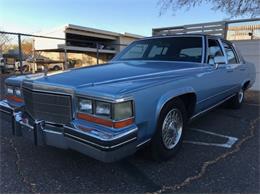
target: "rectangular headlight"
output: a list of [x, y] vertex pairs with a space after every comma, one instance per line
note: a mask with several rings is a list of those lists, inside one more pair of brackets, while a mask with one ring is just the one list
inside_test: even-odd
[[10, 86], [6, 86], [6, 94], [9, 95], [14, 95], [14, 88]]
[[20, 88], [15, 88], [14, 92], [15, 90], [15, 94], [17, 97], [21, 97], [22, 96]]
[[129, 118], [133, 116], [133, 108], [132, 101], [128, 101], [126, 102], [118, 103], [114, 105], [114, 115], [113, 119], [116, 120], [120, 120]]
[[107, 118], [111, 118], [111, 104], [106, 102], [96, 101], [95, 108], [95, 113], [97, 116], [101, 116]]
[[82, 112], [89, 113], [89, 114], [93, 113], [93, 105], [91, 100], [87, 99], [79, 99], [78, 106], [79, 111]]

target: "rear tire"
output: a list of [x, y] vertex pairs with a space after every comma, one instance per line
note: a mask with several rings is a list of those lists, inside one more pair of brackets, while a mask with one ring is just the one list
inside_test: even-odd
[[228, 107], [233, 109], [237, 109], [241, 108], [242, 104], [244, 100], [244, 93], [245, 91], [242, 87], [239, 92], [237, 92], [235, 96], [234, 96], [229, 100], [227, 101], [227, 105]]
[[187, 120], [187, 115], [184, 103], [178, 98], [175, 98], [175, 99], [165, 105], [160, 114], [158, 122], [157, 129], [152, 139], [151, 144], [151, 149], [153, 158], [156, 160], [162, 161], [163, 160], [167, 160], [175, 155], [178, 150], [179, 150], [183, 140], [183, 132], [186, 126]]

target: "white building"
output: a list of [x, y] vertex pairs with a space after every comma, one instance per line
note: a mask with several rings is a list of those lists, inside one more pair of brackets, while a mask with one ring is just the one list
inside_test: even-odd
[[[41, 36], [56, 37], [52, 39], [50, 38], [35, 38], [35, 50], [42, 53], [40, 54], [44, 56], [48, 57], [53, 60], [64, 60], [64, 58], [78, 60], [76, 67], [77, 66], [96, 64], [97, 60], [97, 49], [98, 53], [99, 63], [103, 63], [106, 62], [114, 56], [118, 52], [124, 48], [133, 41], [143, 37], [143, 36], [127, 33], [123, 34], [109, 31], [74, 25], [70, 24], [58, 28], [38, 34], [36, 35], [43, 35]], [[59, 38], [61, 39], [54, 39]]]

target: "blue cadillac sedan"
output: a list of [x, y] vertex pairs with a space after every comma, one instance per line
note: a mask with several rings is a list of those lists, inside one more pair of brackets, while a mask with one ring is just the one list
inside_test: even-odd
[[149, 145], [153, 158], [160, 160], [166, 160], [173, 156], [182, 145], [183, 133], [188, 122], [222, 103], [227, 102], [228, 106], [236, 109], [240, 107], [243, 101], [245, 91], [254, 84], [256, 75], [254, 65], [245, 61], [232, 43], [221, 38], [207, 35], [178, 35], [172, 36], [149, 37], [136, 41], [131, 44], [108, 63], [89, 67], [78, 68], [67, 70], [61, 73], [50, 75], [35, 75], [12, 77], [6, 79], [6, 98], [0, 102], [0, 108], [3, 121], [5, 115], [11, 117], [13, 126], [12, 133], [17, 136], [22, 136], [32, 141], [37, 145], [48, 145], [65, 149], [72, 149], [102, 161], [109, 162], [119, 160], [136, 152], [142, 145]]

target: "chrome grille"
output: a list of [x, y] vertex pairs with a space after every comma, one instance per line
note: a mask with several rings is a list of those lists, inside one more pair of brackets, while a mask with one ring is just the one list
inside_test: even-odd
[[70, 122], [72, 119], [72, 113], [71, 96], [67, 95], [64, 95], [49, 93], [32, 91], [28, 89], [24, 88], [23, 89], [23, 94], [25, 103], [25, 107], [26, 111], [30, 114], [32, 118], [60, 124], [64, 124]]

